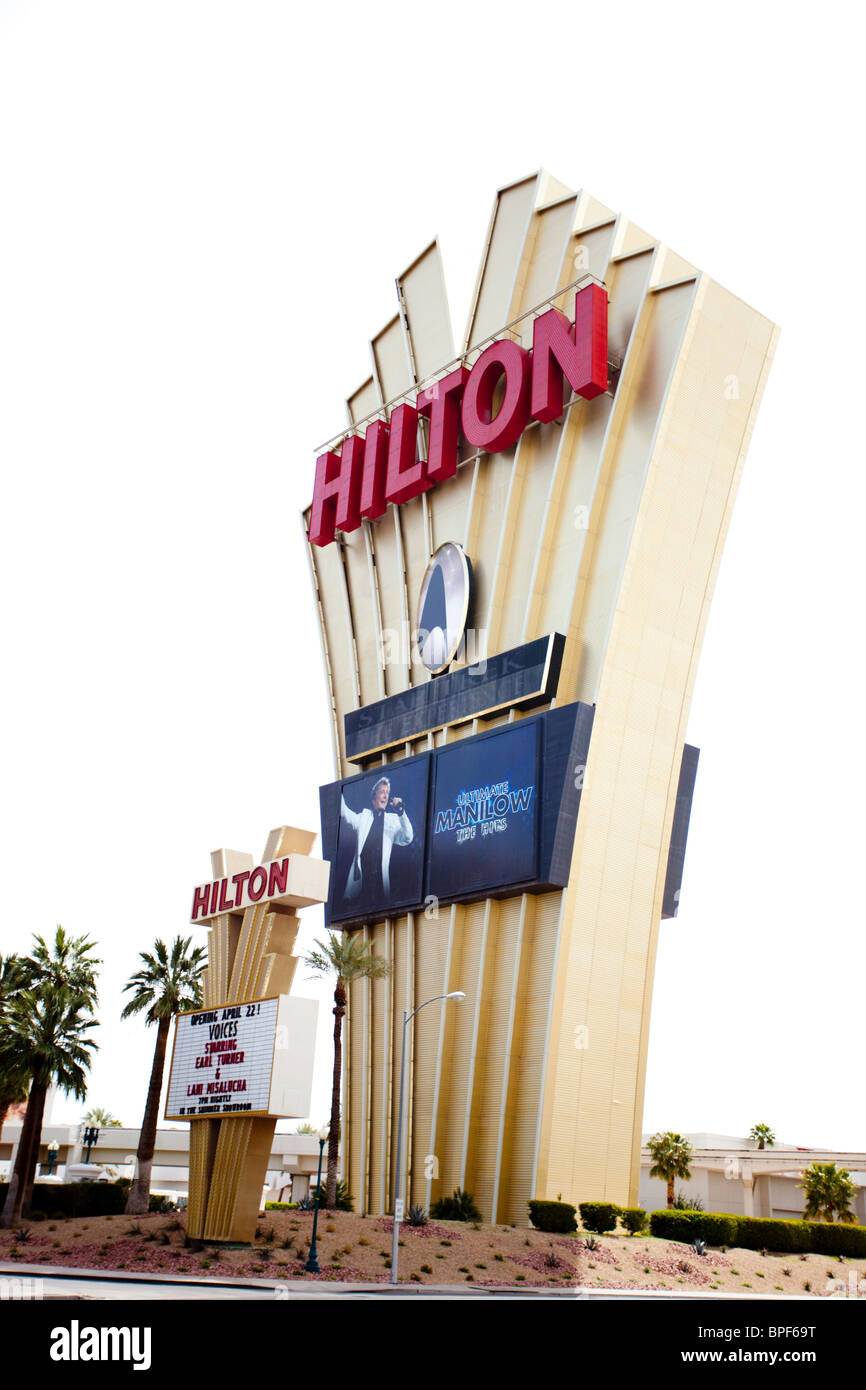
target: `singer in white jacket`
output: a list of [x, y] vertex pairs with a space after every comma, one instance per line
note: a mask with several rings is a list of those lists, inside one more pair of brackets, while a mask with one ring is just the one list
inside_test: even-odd
[[390, 862], [393, 845], [409, 846], [414, 838], [413, 829], [400, 797], [390, 798], [390, 780], [383, 776], [372, 787], [370, 807], [357, 812], [352, 811], [341, 796], [341, 819], [357, 833], [355, 849], [344, 892], [345, 899], [372, 908], [384, 903], [390, 893]]

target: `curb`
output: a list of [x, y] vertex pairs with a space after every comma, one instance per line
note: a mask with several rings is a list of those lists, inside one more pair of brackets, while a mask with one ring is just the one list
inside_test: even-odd
[[130, 1271], [99, 1271], [51, 1265], [0, 1262], [0, 1276], [53, 1277], [102, 1282], [209, 1288], [251, 1288], [274, 1291], [289, 1290], [297, 1292], [326, 1288], [330, 1294], [374, 1294], [384, 1298], [423, 1296], [432, 1294], [470, 1297], [503, 1295], [509, 1297], [577, 1299], [588, 1302], [592, 1297], [692, 1301], [814, 1302], [815, 1295], [779, 1295], [698, 1290], [690, 1291], [600, 1288], [589, 1286], [573, 1286], [566, 1288], [525, 1288], [518, 1285], [494, 1287], [462, 1284], [428, 1285], [406, 1283], [395, 1285], [357, 1281], [233, 1279], [221, 1278], [205, 1279], [190, 1275], [172, 1275], [140, 1274]]

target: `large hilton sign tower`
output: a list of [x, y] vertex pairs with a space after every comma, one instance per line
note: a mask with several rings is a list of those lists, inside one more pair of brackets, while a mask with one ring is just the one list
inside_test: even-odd
[[388, 978], [353, 985], [347, 1011], [344, 1173], [360, 1210], [393, 1209], [402, 1013], [451, 990], [465, 991], [465, 1003], [424, 1008], [412, 1025], [402, 1194], [425, 1205], [459, 1185], [473, 1192], [488, 1220], [524, 1223], [532, 1196], [636, 1203], [647, 1046], [657, 936], [662, 918], [675, 913], [698, 753], [683, 743], [699, 652], [734, 496], [776, 339], [775, 326], [628, 219], [541, 173], [503, 189], [496, 197], [463, 343], [455, 353], [436, 242], [397, 279], [398, 312], [371, 343], [372, 375], [347, 400], [348, 425], [320, 451], [306, 528], [331, 707], [337, 780], [321, 789], [323, 848], [333, 867], [327, 915], [332, 928], [361, 932], [394, 967]]

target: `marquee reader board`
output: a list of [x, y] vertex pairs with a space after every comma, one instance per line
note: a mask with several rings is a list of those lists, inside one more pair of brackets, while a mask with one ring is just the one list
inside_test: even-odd
[[268, 998], [230, 1003], [177, 1015], [165, 1119], [185, 1120], [243, 1115], [282, 1118], [303, 1117], [309, 1114], [313, 1059], [318, 1003], [314, 1000], [285, 995]]

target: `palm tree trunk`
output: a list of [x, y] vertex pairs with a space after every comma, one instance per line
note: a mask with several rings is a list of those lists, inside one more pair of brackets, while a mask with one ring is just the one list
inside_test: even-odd
[[334, 1032], [334, 1064], [328, 1150], [326, 1190], [324, 1206], [332, 1210], [336, 1205], [336, 1191], [340, 1133], [340, 1114], [342, 1051], [342, 1021], [345, 1013], [346, 1001], [346, 991], [343, 982], [338, 979], [334, 995], [335, 1005], [333, 1011], [335, 1017]]
[[674, 1177], [669, 1177], [667, 1181], [667, 1205], [668, 1209], [672, 1209], [674, 1204]]
[[29, 1215], [33, 1184], [38, 1155], [47, 1089], [47, 1085], [34, 1079], [31, 1086], [15, 1163], [8, 1190], [0, 1225], [5, 1226], [16, 1226], [23, 1216]]
[[158, 1022], [156, 1043], [146, 1106], [138, 1145], [135, 1174], [130, 1189], [125, 1210], [127, 1214], [139, 1215], [148, 1213], [152, 1164], [154, 1153], [168, 1036], [171, 1022], [169, 1017], [160, 1017]]
[[35, 1112], [31, 1132], [31, 1143], [27, 1158], [27, 1165], [23, 1172], [22, 1215], [28, 1219], [30, 1215], [34, 1183], [38, 1162], [45, 1103], [48, 1089], [48, 1083], [33, 1083], [28, 1101], [28, 1109], [33, 1101]]
[[17, 1225], [21, 1221], [24, 1191], [24, 1176], [27, 1166], [27, 1157], [32, 1145], [32, 1128], [35, 1111], [31, 1111], [28, 1096], [28, 1106], [25, 1113], [15, 1158], [15, 1162], [11, 1173], [0, 1224], [5, 1227]]

